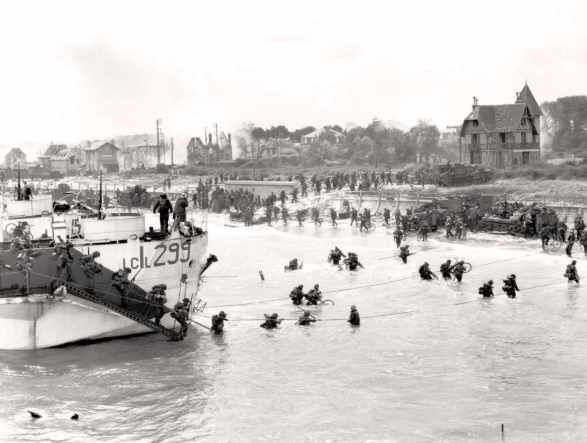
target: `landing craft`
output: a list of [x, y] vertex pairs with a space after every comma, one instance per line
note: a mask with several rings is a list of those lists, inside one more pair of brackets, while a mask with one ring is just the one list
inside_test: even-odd
[[[46, 348], [82, 341], [91, 341], [158, 331], [172, 339], [180, 339], [178, 323], [171, 315], [175, 304], [185, 298], [196, 303], [201, 271], [208, 266], [205, 259], [208, 237], [205, 226], [197, 227], [193, 220], [183, 225], [181, 229], [165, 236], [146, 228], [145, 215], [136, 213], [108, 214], [101, 210], [73, 210], [60, 214], [53, 213], [51, 196], [36, 195], [32, 200], [12, 200], [4, 202], [4, 210], [0, 216], [0, 349], [23, 350]], [[123, 293], [114, 283], [119, 278], [117, 272], [125, 268], [131, 269], [121, 284], [126, 288]], [[153, 295], [165, 285], [165, 306]]]

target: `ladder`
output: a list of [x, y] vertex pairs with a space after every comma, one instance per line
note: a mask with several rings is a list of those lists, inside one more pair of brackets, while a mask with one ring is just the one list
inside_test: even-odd
[[69, 283], [66, 283], [65, 286], [68, 293], [75, 296], [91, 302], [105, 307], [112, 311], [130, 319], [147, 327], [156, 332], [158, 332], [169, 338], [173, 341], [179, 341], [181, 337], [180, 333], [173, 329], [165, 327], [150, 320], [139, 314], [103, 300], [99, 297]]

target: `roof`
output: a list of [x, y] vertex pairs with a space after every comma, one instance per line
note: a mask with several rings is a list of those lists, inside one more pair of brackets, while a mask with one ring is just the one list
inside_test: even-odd
[[89, 145], [83, 148], [86, 151], [95, 151], [99, 149], [105, 145], [110, 145], [115, 148], [115, 149], [120, 150], [116, 145], [109, 141], [103, 141], [97, 140], [99, 141], [95, 141], [89, 142]]
[[330, 128], [325, 128], [323, 127], [301, 137], [304, 138], [316, 138], [320, 137], [321, 134], [325, 133], [329, 133], [334, 135], [337, 137], [342, 137], [345, 135], [340, 132]]
[[[480, 131], [500, 132], [508, 132], [520, 129], [522, 116], [528, 107], [525, 103], [515, 103], [517, 104], [493, 105], [484, 105], [476, 106], [470, 114], [466, 117], [465, 122], [476, 120], [480, 123], [478, 127]], [[461, 130], [461, 135], [463, 135], [464, 125]]]
[[534, 116], [543, 116], [541, 109], [527, 84], [525, 84], [522, 90], [518, 95], [516, 103], [524, 103], [529, 106], [530, 113]]
[[133, 135], [128, 135], [115, 137], [111, 140], [114, 144], [122, 149], [125, 149], [149, 146], [157, 146], [157, 138], [155, 134], [135, 134]]
[[68, 150], [67, 145], [63, 144], [51, 144], [47, 149], [45, 152], [45, 156], [61, 156], [66, 155], [66, 154]]

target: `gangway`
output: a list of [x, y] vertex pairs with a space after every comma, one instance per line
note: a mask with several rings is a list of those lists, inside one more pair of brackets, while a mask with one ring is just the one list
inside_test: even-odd
[[109, 310], [132, 320], [143, 325], [156, 332], [159, 332], [173, 341], [178, 341], [182, 339], [180, 332], [174, 329], [167, 328], [150, 320], [143, 315], [106, 301], [100, 297], [76, 286], [70, 283], [66, 283], [65, 286], [67, 293], [95, 304], [106, 307]]

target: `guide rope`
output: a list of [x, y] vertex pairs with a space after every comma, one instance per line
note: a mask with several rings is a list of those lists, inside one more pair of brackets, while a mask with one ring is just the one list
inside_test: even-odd
[[[323, 291], [323, 294], [332, 294], [346, 292], [354, 290], [386, 285], [404, 281], [412, 278], [417, 275], [417, 273], [413, 273], [407, 276], [395, 279], [388, 280], [350, 287], [330, 290]], [[232, 304], [215, 305], [207, 306], [210, 308], [223, 308], [244, 306], [257, 304], [261, 304], [287, 300], [288, 298], [280, 297], [269, 299], [248, 301], [240, 303]], [[481, 267], [499, 263], [511, 261], [536, 255], [542, 252], [534, 252], [522, 256], [498, 260], [493, 261], [476, 265], [476, 267]]]

